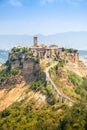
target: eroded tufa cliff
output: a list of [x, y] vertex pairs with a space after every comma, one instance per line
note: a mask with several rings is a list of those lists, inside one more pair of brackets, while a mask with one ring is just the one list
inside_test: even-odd
[[[27, 79], [27, 80], [31, 81], [36, 77], [34, 76], [38, 77], [38, 76], [40, 77], [38, 73], [39, 72], [40, 72], [42, 68], [41, 67], [40, 60], [43, 59], [44, 59], [45, 63], [47, 61], [49, 62], [50, 61], [52, 62], [57, 61], [61, 59], [64, 59], [67, 64], [67, 62], [76, 63], [78, 66], [79, 59], [79, 55], [77, 50], [71, 49], [61, 48], [56, 45], [52, 45], [48, 47], [42, 44], [43, 45], [34, 44], [34, 46], [28, 47], [14, 47], [9, 54], [8, 60], [11, 70], [15, 68], [16, 68], [20, 69], [22, 73]], [[41, 73], [40, 74], [43, 79], [45, 78], [45, 75]], [[38, 41], [33, 41], [36, 42]]]

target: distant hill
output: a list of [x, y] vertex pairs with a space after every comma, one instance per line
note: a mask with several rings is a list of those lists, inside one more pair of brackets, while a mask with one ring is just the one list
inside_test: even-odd
[[4, 50], [0, 50], [0, 65], [5, 62], [6, 62], [6, 61], [8, 58], [8, 52], [10, 51]]
[[[56, 44], [60, 46], [63, 46], [68, 48], [73, 47], [71, 48], [76, 48], [82, 50], [87, 50], [87, 32], [66, 32], [64, 33], [59, 33], [51, 35], [46, 36], [44, 35], [39, 34], [37, 35], [38, 37], [38, 41], [39, 43], [43, 43], [48, 45], [52, 44]], [[9, 49], [15, 46], [20, 46], [18, 45], [22, 46], [20, 45], [25, 46], [29, 46], [33, 44], [33, 36], [27, 35], [0, 35], [0, 49]]]

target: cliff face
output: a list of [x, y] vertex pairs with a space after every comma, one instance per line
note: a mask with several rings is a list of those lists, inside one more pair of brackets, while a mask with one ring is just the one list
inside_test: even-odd
[[18, 68], [22, 70], [23, 74], [28, 74], [26, 73], [31, 74], [36, 71], [39, 71], [40, 69], [39, 59], [32, 56], [33, 55], [30, 56], [26, 51], [24, 54], [20, 52], [16, 52], [12, 53], [9, 53], [9, 61], [11, 68], [11, 69]]
[[[21, 73], [26, 81], [29, 82], [31, 82], [36, 78], [43, 80], [45, 80], [46, 76], [45, 76], [44, 72], [41, 71], [40, 62], [39, 57], [34, 56], [32, 52], [28, 49], [27, 48], [23, 48], [23, 49], [18, 52], [16, 51], [18, 51], [17, 49], [14, 53], [12, 50], [10, 54], [9, 52], [9, 56], [8, 59], [11, 70], [14, 70], [16, 68], [22, 71], [21, 72]], [[23, 51], [24, 50], [26, 51]]]
[[74, 63], [78, 63], [79, 59], [79, 54], [77, 53], [66, 53], [68, 54], [62, 53], [61, 56], [61, 58], [66, 60], [66, 61]]
[[[79, 58], [79, 54], [78, 56], [77, 50], [69, 49], [64, 49], [62, 48], [60, 52], [58, 48], [58, 50], [57, 49], [57, 47], [53, 48], [55, 47], [53, 46], [51, 47], [47, 50], [47, 48], [45, 49], [49, 52], [51, 51], [52, 53], [51, 52], [49, 57], [49, 55], [46, 55], [44, 58], [44, 54], [42, 57], [41, 53], [42, 55], [41, 51], [42, 52], [41, 48], [37, 47], [34, 47], [32, 51], [32, 47], [28, 48], [30, 47], [21, 47], [13, 48], [11, 52], [10, 51], [8, 59], [11, 69], [11, 70], [15, 68], [16, 68], [20, 69], [24, 77], [26, 77], [28, 81], [32, 81], [35, 77], [35, 76], [41, 78], [42, 76], [42, 79], [45, 79], [46, 76], [44, 75], [46, 74], [40, 73], [40, 77], [38, 73], [39, 72], [41, 71], [40, 60], [41, 59], [43, 58], [45, 61], [50, 61], [50, 59], [53, 63], [55, 59], [56, 60], [63, 59], [67, 62], [75, 63], [78, 64]], [[36, 56], [34, 52], [38, 53], [37, 54]], [[56, 48], [56, 51], [57, 51], [59, 52], [56, 52], [55, 51]]]

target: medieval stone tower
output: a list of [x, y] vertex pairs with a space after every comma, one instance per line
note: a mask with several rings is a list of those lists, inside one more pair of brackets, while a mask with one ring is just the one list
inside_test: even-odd
[[39, 38], [35, 37], [34, 38], [34, 46], [37, 46], [38, 44], [38, 40], [37, 39]]

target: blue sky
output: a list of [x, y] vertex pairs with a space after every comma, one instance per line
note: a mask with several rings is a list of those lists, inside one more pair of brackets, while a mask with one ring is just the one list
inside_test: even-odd
[[0, 0], [0, 34], [27, 34], [31, 35], [40, 34], [45, 34], [45, 35], [58, 33], [72, 31], [87, 31], [87, 0]]

